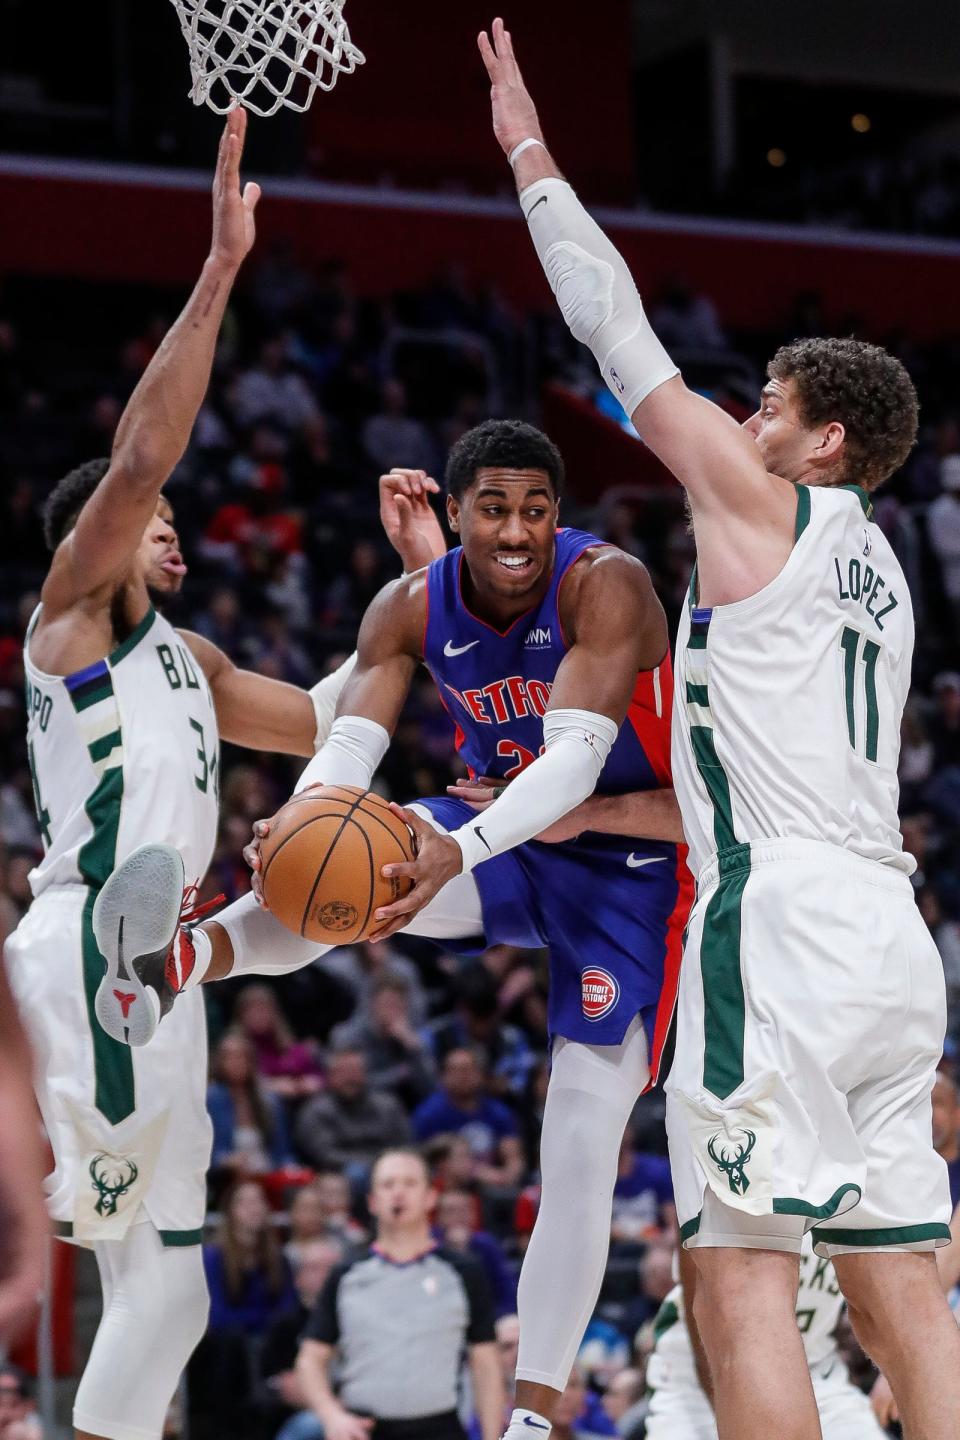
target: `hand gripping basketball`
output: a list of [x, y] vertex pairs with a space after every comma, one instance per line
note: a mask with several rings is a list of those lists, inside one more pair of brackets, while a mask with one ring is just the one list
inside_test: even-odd
[[462, 870], [462, 853], [458, 844], [447, 835], [437, 831], [417, 814], [391, 803], [390, 810], [409, 827], [414, 837], [416, 860], [383, 866], [384, 878], [412, 881], [412, 889], [400, 900], [375, 910], [373, 919], [381, 924], [369, 937], [374, 943], [385, 939], [408, 926], [417, 914], [437, 895], [444, 885]]

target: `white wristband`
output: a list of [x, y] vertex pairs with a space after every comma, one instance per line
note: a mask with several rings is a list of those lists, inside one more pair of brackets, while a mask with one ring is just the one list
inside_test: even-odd
[[543, 142], [537, 138], [528, 137], [516, 145], [510, 153], [508, 157], [508, 163], [513, 166], [518, 157], [527, 149], [534, 146], [538, 146], [541, 148], [546, 148]]

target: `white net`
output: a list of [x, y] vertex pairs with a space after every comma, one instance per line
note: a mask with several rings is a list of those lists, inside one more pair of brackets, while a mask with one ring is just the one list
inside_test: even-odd
[[342, 13], [345, 0], [173, 0], [190, 53], [193, 101], [224, 115], [237, 101], [261, 116], [270, 116], [283, 106], [305, 112], [317, 88], [331, 91], [340, 73], [351, 73], [365, 58], [351, 42]]

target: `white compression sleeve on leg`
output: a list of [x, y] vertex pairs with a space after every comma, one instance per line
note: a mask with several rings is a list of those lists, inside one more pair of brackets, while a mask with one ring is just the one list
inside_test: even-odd
[[582, 205], [571, 186], [559, 178], [545, 178], [523, 189], [519, 200], [539, 257], [563, 315], [574, 337], [591, 348], [606, 383], [629, 417], [645, 397], [679, 372], [647, 320], [637, 287], [622, 256]]
[[337, 704], [347, 681], [354, 671], [357, 661], [357, 655], [355, 651], [339, 668], [313, 686], [309, 692], [314, 708], [317, 724], [314, 742], [315, 751], [319, 749], [328, 739], [335, 717]]
[[94, 1246], [104, 1293], [103, 1313], [75, 1400], [73, 1420], [77, 1431], [114, 1440], [141, 1440], [162, 1435], [166, 1412], [187, 1361], [204, 1333], [210, 1308], [200, 1245], [164, 1247], [152, 1222], [135, 1222], [122, 1240], [99, 1242]]
[[481, 862], [534, 837], [591, 795], [619, 730], [617, 724], [605, 715], [578, 709], [559, 709], [546, 712], [543, 721], [545, 752], [508, 785], [504, 793], [486, 810], [451, 835], [463, 851], [463, 869], [465, 873]]
[[247, 973], [281, 975], [302, 968], [335, 947], [302, 938], [286, 928], [270, 911], [261, 908], [252, 894], [246, 894], [216, 915], [212, 923], [222, 926], [230, 939], [233, 952], [233, 964], [230, 973], [231, 978]]
[[609, 1248], [612, 1205], [621, 1139], [634, 1104], [650, 1079], [646, 1034], [638, 1016], [619, 1046], [591, 1046], [559, 1039], [555, 1043], [541, 1136], [542, 1194], [540, 1208], [521, 1271], [518, 1290], [520, 1333], [517, 1377], [563, 1391], [601, 1288]]
[[367, 789], [375, 771], [383, 759], [389, 746], [390, 738], [384, 727], [375, 722], [360, 716], [341, 716], [334, 721], [327, 739], [303, 771], [295, 788], [295, 795], [315, 784], [357, 786], [362, 789]]

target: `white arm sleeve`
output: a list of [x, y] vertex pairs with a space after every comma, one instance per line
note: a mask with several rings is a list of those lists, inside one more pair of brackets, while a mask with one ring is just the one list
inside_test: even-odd
[[341, 716], [334, 721], [327, 739], [307, 765], [295, 787], [295, 795], [312, 785], [350, 785], [367, 789], [389, 746], [389, 733], [378, 723], [360, 716]]
[[577, 339], [591, 348], [607, 385], [629, 416], [653, 390], [680, 373], [648, 322], [636, 285], [622, 256], [579, 201], [570, 184], [558, 178], [544, 178], [525, 188], [518, 197], [537, 252], [567, 325]]
[[517, 777], [490, 807], [451, 835], [463, 852], [463, 873], [470, 871], [478, 863], [533, 838], [591, 795], [619, 730], [617, 725], [606, 716], [578, 709], [559, 709], [546, 712], [543, 723], [545, 752]]
[[355, 651], [338, 669], [318, 682], [309, 692], [314, 707], [316, 718], [316, 731], [314, 741], [315, 752], [326, 742], [333, 724], [339, 699], [347, 681], [354, 670], [357, 662], [357, 655]]

